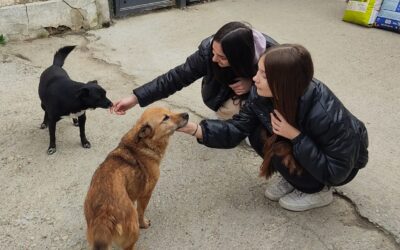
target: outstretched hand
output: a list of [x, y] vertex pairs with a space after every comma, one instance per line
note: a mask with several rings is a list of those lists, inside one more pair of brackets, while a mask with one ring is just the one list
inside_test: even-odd
[[119, 115], [125, 115], [127, 110], [135, 106], [138, 102], [137, 98], [135, 95], [131, 95], [131, 96], [126, 97], [113, 103], [113, 105], [110, 109], [110, 112]]
[[188, 122], [186, 126], [183, 127], [178, 129], [177, 131], [181, 132], [194, 136], [198, 139], [202, 139], [202, 130], [199, 124], [192, 122]]
[[274, 111], [270, 113], [272, 126], [273, 128], [273, 132], [278, 135], [286, 138], [291, 140], [298, 136], [301, 132], [287, 122], [285, 118], [280, 114], [278, 110], [274, 109]]

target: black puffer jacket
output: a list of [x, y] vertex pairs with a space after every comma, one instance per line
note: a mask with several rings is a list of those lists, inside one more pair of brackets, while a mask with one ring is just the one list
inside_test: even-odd
[[[294, 157], [312, 176], [325, 185], [334, 186], [342, 184], [354, 168], [359, 169], [364, 167], [368, 160], [368, 136], [364, 124], [351, 114], [336, 97], [327, 86], [314, 78], [305, 93], [300, 99], [298, 110], [297, 123], [301, 134], [292, 140]], [[248, 100], [238, 115], [225, 122], [217, 120], [204, 120], [200, 123], [203, 134], [203, 140], [199, 142], [209, 147], [220, 148], [231, 148], [237, 145], [261, 124], [272, 133], [272, 127], [269, 114], [273, 110], [272, 99], [258, 96], [255, 87], [253, 87]]]
[[[211, 48], [212, 36], [203, 40], [199, 46], [197, 51], [186, 59], [185, 63], [170, 70], [166, 73], [157, 77], [156, 79], [133, 90], [133, 93], [137, 96], [139, 104], [142, 107], [146, 106], [156, 101], [167, 97], [189, 85], [203, 76], [202, 85], [202, 97], [205, 104], [211, 109], [215, 111], [233, 94], [232, 89], [215, 81], [212, 68], [212, 50]], [[266, 49], [278, 43], [264, 34], [266, 41]]]

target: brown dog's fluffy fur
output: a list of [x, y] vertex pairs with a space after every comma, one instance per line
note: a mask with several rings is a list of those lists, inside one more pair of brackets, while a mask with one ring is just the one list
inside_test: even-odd
[[276, 170], [270, 166], [272, 157], [275, 155], [282, 159], [282, 164], [289, 169], [289, 174], [293, 174], [302, 175], [303, 169], [296, 161], [293, 155], [292, 146], [290, 142], [283, 140], [277, 141], [278, 136], [275, 134], [268, 136], [264, 134], [265, 139], [264, 150], [264, 157], [262, 165], [260, 167], [260, 171], [259, 175], [262, 177], [265, 176], [267, 180]]
[[176, 129], [185, 126], [188, 120], [188, 113], [177, 114], [163, 108], [149, 108], [142, 115], [134, 127], [124, 135], [119, 144], [108, 156], [95, 172], [90, 185], [85, 202], [84, 207], [87, 224], [87, 240], [94, 249], [108, 249], [113, 242], [125, 249], [133, 249], [139, 235], [139, 228], [146, 228], [150, 227], [150, 221], [145, 218], [144, 213], [160, 174], [159, 164], [164, 154], [170, 137]]

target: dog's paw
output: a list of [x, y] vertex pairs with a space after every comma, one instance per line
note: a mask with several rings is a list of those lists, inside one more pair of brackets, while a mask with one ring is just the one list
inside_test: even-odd
[[47, 154], [50, 155], [54, 154], [56, 152], [56, 148], [54, 147], [55, 148], [50, 148], [47, 150]]
[[72, 119], [73, 121], [73, 125], [77, 127], [79, 126], [79, 124], [78, 119], [74, 118]]
[[151, 224], [151, 221], [149, 219], [145, 218], [144, 217], [143, 221], [140, 222], [139, 225], [140, 223], [140, 228], [145, 229], [149, 228]]
[[40, 126], [40, 129], [46, 129], [47, 128], [47, 124], [46, 123], [42, 123]]
[[84, 141], [86, 142], [82, 142], [82, 147], [85, 148], [91, 148], [91, 145], [89, 141]]

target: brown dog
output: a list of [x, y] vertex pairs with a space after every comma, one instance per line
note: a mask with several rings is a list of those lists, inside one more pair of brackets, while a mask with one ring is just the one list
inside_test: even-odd
[[282, 164], [288, 169], [290, 174], [294, 174], [301, 175], [304, 169], [298, 164], [293, 155], [292, 147], [291, 143], [285, 140], [281, 140], [277, 141], [278, 136], [275, 134], [268, 136], [264, 134], [265, 139], [264, 150], [264, 157], [262, 165], [260, 167], [260, 171], [259, 176], [263, 177], [264, 176], [267, 180], [275, 171], [275, 169], [271, 168], [271, 161], [273, 156], [276, 155], [282, 159]]
[[150, 227], [150, 221], [145, 218], [144, 213], [160, 174], [159, 164], [165, 152], [170, 137], [177, 129], [186, 125], [189, 117], [187, 113], [174, 113], [164, 108], [150, 108], [145, 111], [132, 129], [124, 135], [116, 149], [111, 152], [95, 172], [92, 179], [84, 205], [87, 228], [87, 240], [94, 249], [108, 249], [113, 242], [125, 249], [133, 249], [139, 235], [139, 228], [146, 228]]

